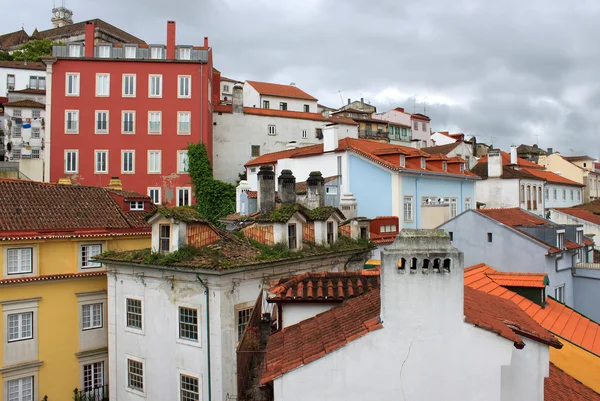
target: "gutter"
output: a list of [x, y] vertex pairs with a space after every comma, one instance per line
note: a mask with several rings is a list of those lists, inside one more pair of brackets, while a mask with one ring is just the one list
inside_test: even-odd
[[206, 299], [206, 313], [207, 335], [207, 368], [208, 374], [207, 372], [208, 380], [208, 401], [211, 401], [212, 392], [211, 387], [211, 353], [210, 340], [211, 336], [210, 327], [210, 315], [209, 300], [210, 298], [209, 293], [209, 289], [205, 282], [201, 279], [199, 274], [197, 272], [196, 278], [202, 285], [205, 289]]
[[572, 274], [575, 277], [587, 279], [600, 280], [600, 277], [593, 277], [582, 275], [577, 274], [576, 270], [574, 267]]

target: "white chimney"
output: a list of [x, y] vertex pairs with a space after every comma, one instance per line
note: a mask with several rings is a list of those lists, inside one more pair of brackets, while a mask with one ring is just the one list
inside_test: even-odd
[[503, 169], [502, 162], [501, 152], [497, 149], [493, 149], [488, 152], [488, 178], [498, 178], [502, 176]]
[[510, 149], [510, 161], [511, 165], [517, 165], [517, 147], [514, 145], [512, 145]]
[[236, 212], [241, 214], [244, 215], [247, 213], [247, 210], [242, 210], [242, 206], [240, 201], [242, 193], [246, 192], [250, 190], [251, 190], [251, 186], [249, 185], [248, 181], [242, 179], [236, 188]]
[[233, 86], [232, 95], [232, 112], [235, 113], [243, 113], [243, 87], [241, 83], [237, 83]]
[[339, 135], [339, 127], [336, 125], [330, 125], [332, 126], [327, 126], [323, 128], [324, 147], [323, 151], [326, 152], [334, 151], [338, 147]]

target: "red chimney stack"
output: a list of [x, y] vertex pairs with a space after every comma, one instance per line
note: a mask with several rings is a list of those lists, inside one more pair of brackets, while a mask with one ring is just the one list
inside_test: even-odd
[[87, 21], [85, 27], [85, 44], [84, 42], [85, 50], [85, 54], [84, 54], [86, 58], [94, 58], [94, 45], [95, 27], [95, 23], [92, 21]]
[[208, 39], [208, 37], [204, 37], [204, 48], [208, 49], [209, 44]]
[[167, 21], [167, 35], [166, 58], [168, 60], [175, 60], [176, 35], [176, 21]]

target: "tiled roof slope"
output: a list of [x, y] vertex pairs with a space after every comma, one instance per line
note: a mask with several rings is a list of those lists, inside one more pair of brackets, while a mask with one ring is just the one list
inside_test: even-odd
[[[541, 180], [539, 177], [535, 176], [528, 172], [523, 169], [518, 170], [512, 167], [507, 165], [503, 165], [503, 169], [502, 174], [499, 178], [506, 179], [516, 179], [523, 178], [536, 180], [535, 179]], [[479, 161], [470, 171], [475, 174], [484, 179], [489, 179], [488, 170], [488, 163]]]
[[549, 375], [550, 376], [544, 379], [544, 401], [600, 401], [600, 395], [562, 370], [552, 363], [550, 363]]
[[517, 147], [517, 152], [523, 154], [532, 154], [545, 155], [548, 153], [539, 147], [522, 144], [521, 145]]
[[522, 226], [527, 226], [552, 225], [553, 223], [540, 217], [538, 217], [519, 208], [494, 208], [492, 209], [477, 209], [477, 212], [487, 216], [501, 223], [511, 227]]
[[[0, 184], [0, 191], [2, 198], [0, 205], [0, 230], [3, 236], [11, 236], [16, 232], [45, 232], [65, 230], [78, 230], [95, 229], [112, 230], [137, 228], [127, 218], [106, 189], [98, 187], [71, 185], [64, 185], [18, 180], [1, 179]], [[144, 223], [139, 228], [149, 229], [148, 224]]]
[[254, 81], [245, 81], [249, 84], [258, 92], [263, 95], [274, 96], [278, 97], [291, 98], [310, 100], [316, 101], [316, 98], [303, 91], [297, 87], [292, 85], [285, 85], [269, 83]]
[[462, 142], [458, 141], [453, 143], [443, 145], [421, 148], [423, 151], [428, 153], [432, 155], [442, 154], [446, 155], [456, 148]]
[[600, 225], [600, 215], [590, 211], [580, 208], [584, 205], [580, 205], [572, 208], [561, 208], [553, 209], [559, 212], [564, 213], [573, 217], [587, 221], [594, 224]]
[[0, 61], [0, 68], [14, 68], [21, 69], [42, 70], [46, 70], [45, 64], [41, 62], [29, 62], [25, 63], [24, 61]]
[[4, 104], [5, 107], [12, 107], [31, 108], [38, 108], [45, 109], [45, 104], [41, 103], [31, 100], [26, 99], [24, 100], [19, 100], [7, 103]]
[[581, 155], [583, 156], [563, 156], [564, 159], [571, 162], [578, 161], [594, 160], [593, 158], [586, 155]]
[[[85, 30], [86, 21], [76, 23], [57, 28], [54, 28], [38, 32], [36, 37], [39, 39], [49, 38], [55, 40], [59, 40], [60, 38], [83, 34], [84, 34]], [[123, 43], [138, 44], [145, 44], [146, 42], [111, 24], [97, 18], [89, 21], [93, 21], [96, 29], [103, 31], [115, 37]]]
[[26, 89], [11, 91], [11, 93], [24, 94], [29, 94], [44, 95], [46, 94], [46, 90], [42, 89], [40, 89], [26, 88]]
[[487, 274], [498, 272], [484, 263], [465, 268], [465, 285], [472, 288], [513, 301], [517, 305], [543, 327], [556, 335], [565, 339], [595, 354], [600, 356], [600, 325], [550, 297], [546, 298], [546, 304], [544, 308], [513, 292], [501, 286], [492, 280]]
[[550, 183], [582, 187], [586, 185], [573, 181], [554, 173], [550, 171], [545, 170], [526, 168], [524, 168], [520, 171], [525, 171], [530, 174], [545, 180]]
[[575, 206], [569, 209], [570, 210], [578, 209], [585, 210], [591, 213], [600, 215], [600, 200], [595, 200], [590, 202]]
[[[262, 108], [244, 107], [243, 110], [244, 114], [252, 115], [298, 119], [317, 121], [321, 121], [325, 123], [335, 124], [358, 125], [355, 121], [349, 118], [332, 116], [328, 118], [319, 113], [303, 112], [284, 110], [266, 109]], [[215, 105], [213, 111], [219, 113], [232, 113], [232, 105], [221, 104]]]
[[[542, 166], [519, 157], [517, 157], [517, 165], [520, 167], [527, 167], [535, 169], [543, 169], [543, 166]], [[511, 165], [511, 158], [509, 153], [501, 151], [502, 163], [504, 165]], [[488, 163], [488, 156], [486, 155], [478, 160], [479, 163]]]
[[[380, 304], [380, 291], [369, 291], [364, 295], [350, 299], [338, 306], [291, 326], [285, 328], [269, 337], [266, 352], [266, 361], [261, 383], [267, 383], [289, 371], [318, 359], [329, 353], [370, 332], [383, 327], [379, 322]], [[560, 349], [561, 345], [555, 337], [529, 317], [511, 301], [479, 291], [465, 286], [464, 301], [465, 321], [486, 330], [491, 331], [513, 342], [520, 348], [524, 345], [521, 335], [533, 338]]]
[[1, 35], [0, 36], [0, 49], [8, 50], [9, 48], [20, 45], [27, 42], [29, 40], [29, 36], [22, 28], [21, 30]]
[[380, 282], [380, 276], [379, 271], [364, 270], [357, 272], [322, 272], [306, 273], [287, 278], [281, 279], [277, 285], [273, 286], [269, 291], [276, 295], [268, 301], [292, 300], [297, 301], [325, 300], [340, 301], [362, 295], [375, 288], [379, 288]]
[[547, 274], [531, 273], [496, 272], [498, 273], [487, 273], [487, 276], [500, 286], [509, 287], [520, 287], [543, 288], [547, 285], [548, 279]]

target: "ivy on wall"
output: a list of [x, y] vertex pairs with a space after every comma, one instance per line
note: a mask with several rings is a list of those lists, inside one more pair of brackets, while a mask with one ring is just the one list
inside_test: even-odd
[[205, 145], [202, 143], [188, 145], [188, 167], [190, 176], [194, 187], [194, 191], [196, 198], [196, 209], [203, 217], [213, 222], [217, 222], [221, 218], [235, 212], [236, 203], [235, 199], [236, 193], [236, 189], [234, 185], [213, 179], [213, 172]]

